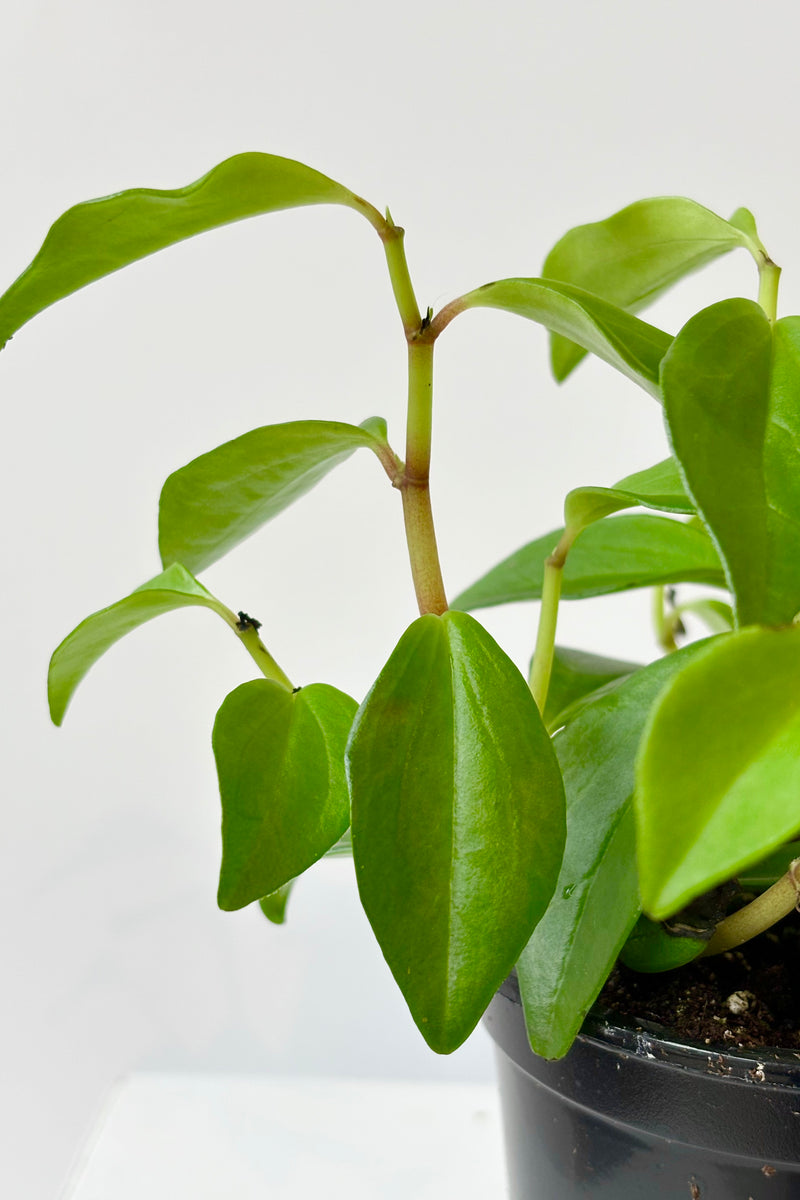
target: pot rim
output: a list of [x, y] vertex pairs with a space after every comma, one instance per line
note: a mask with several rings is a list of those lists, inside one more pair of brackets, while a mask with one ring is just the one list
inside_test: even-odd
[[[763, 1084], [796, 1089], [800, 1088], [800, 1050], [772, 1046], [752, 1048], [706, 1043], [680, 1038], [668, 1028], [647, 1019], [628, 1017], [597, 1001], [589, 1011], [575, 1041], [582, 1043], [613, 1047], [632, 1056], [711, 1075], [740, 1080], [753, 1084]], [[499, 990], [507, 999], [522, 1006], [516, 973], [512, 973]]]

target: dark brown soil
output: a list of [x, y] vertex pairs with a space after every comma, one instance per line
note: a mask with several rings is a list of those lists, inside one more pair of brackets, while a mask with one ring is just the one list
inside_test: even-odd
[[756, 939], [729, 953], [700, 960], [674, 971], [655, 974], [639, 974], [620, 965], [612, 973], [598, 1001], [615, 1012], [662, 1025], [683, 1039], [723, 1049], [769, 1047], [800, 1049], [800, 919], [795, 915]]

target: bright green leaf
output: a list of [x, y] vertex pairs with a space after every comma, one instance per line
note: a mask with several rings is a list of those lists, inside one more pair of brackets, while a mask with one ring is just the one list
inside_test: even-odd
[[354, 857], [362, 903], [393, 974], [426, 1041], [438, 1052], [451, 1052], [470, 1034], [500, 983], [507, 976], [551, 896], [562, 853], [564, 832], [563, 789], [553, 749], [524, 678], [484, 629], [465, 613], [421, 616], [407, 629], [358, 713], [348, 751]]
[[622, 509], [634, 507], [644, 507], [660, 511], [688, 515], [695, 514], [694, 505], [687, 495], [674, 458], [669, 458], [648, 469], [627, 477], [610, 488], [591, 486], [574, 489], [566, 496], [564, 512], [565, 525], [574, 531], [579, 531], [595, 521]]
[[566, 1053], [605, 980], [640, 911], [635, 860], [635, 834], [632, 801], [636, 752], [649, 709], [666, 682], [698, 654], [700, 642], [642, 668], [584, 709], [578, 717], [554, 736], [553, 742], [563, 775], [567, 804], [567, 842], [559, 878], [552, 901], [521, 956], [517, 968], [529, 1037], [535, 1052], [554, 1059]]
[[550, 330], [566, 335], [637, 383], [659, 400], [659, 364], [671, 342], [670, 336], [602, 299], [571, 285], [542, 279], [508, 279], [487, 284], [466, 295], [461, 302], [465, 308], [480, 307], [498, 308], [540, 323]]
[[636, 804], [641, 892], [646, 912], [655, 919], [667, 918], [697, 896], [753, 864], [800, 831], [800, 627], [776, 631], [753, 627], [708, 643], [704, 653], [665, 688], [651, 714], [643, 739], [637, 770]]
[[212, 739], [222, 802], [222, 859], [218, 903], [224, 910], [234, 910], [270, 895], [287, 884], [325, 854], [344, 833], [350, 821], [348, 793], [344, 767], [344, 751], [357, 705], [353, 699], [327, 684], [312, 684], [292, 693], [270, 680], [258, 679], [243, 684], [228, 695], [217, 713]]
[[134, 629], [155, 617], [182, 607], [200, 605], [215, 611], [229, 624], [236, 618], [179, 564], [175, 563], [120, 601], [86, 618], [65, 638], [52, 655], [48, 678], [48, 694], [51, 718], [55, 724], [60, 725], [73, 693], [90, 668], [115, 642]]
[[[752, 214], [739, 209], [729, 223], [690, 199], [679, 197], [659, 197], [638, 201], [606, 219], [572, 228], [551, 250], [541, 271], [545, 278], [573, 284], [633, 313], [639, 311], [679, 280], [736, 247], [744, 246], [756, 253], [758, 244]], [[563, 381], [585, 355], [583, 347], [556, 333], [551, 337], [551, 356], [554, 376]], [[749, 217], [750, 228], [736, 221]]]
[[628, 676], [640, 668], [641, 664], [599, 656], [585, 651], [556, 646], [544, 714], [545, 727], [552, 731], [560, 726], [562, 714], [574, 703], [610, 683]]
[[787, 624], [800, 608], [800, 316], [778, 321], [773, 332], [761, 308], [752, 301], [734, 298], [709, 307], [691, 319], [678, 336], [663, 365], [665, 413], [675, 454], [681, 463], [688, 489], [719, 548], [735, 597], [739, 624]]
[[175, 190], [133, 189], [83, 203], [68, 210], [53, 224], [37, 256], [0, 299], [0, 349], [25, 322], [61, 298], [137, 260], [194, 235], [248, 217], [292, 207], [320, 204], [341, 204], [365, 213], [370, 207], [356, 195], [320, 173], [293, 160], [261, 153], [247, 153], [228, 158], [192, 184]]
[[378, 453], [383, 445], [378, 435], [385, 426], [379, 418], [371, 418], [364, 427], [329, 421], [299, 421], [267, 426], [251, 431], [199, 457], [169, 476], [162, 489], [159, 514], [159, 542], [162, 562], [181, 561], [195, 572], [210, 565], [312, 488], [328, 473], [361, 446]]
[[[690, 582], [725, 587], [725, 577], [713, 544], [701, 528], [666, 518], [647, 515], [626, 515], [595, 523], [582, 532], [570, 551], [563, 573], [562, 594], [563, 599], [576, 599], [660, 584]], [[465, 610], [541, 598], [545, 560], [553, 550], [564, 530], [556, 530], [519, 549], [458, 596], [450, 607]]]
[[800, 841], [794, 840], [778, 848], [753, 865], [741, 871], [737, 877], [739, 884], [744, 891], [751, 891], [762, 892], [774, 884], [789, 868], [790, 864], [800, 856]]

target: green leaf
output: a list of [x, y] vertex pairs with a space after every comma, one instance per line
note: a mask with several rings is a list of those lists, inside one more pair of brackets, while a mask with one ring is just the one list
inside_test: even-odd
[[217, 713], [212, 738], [222, 801], [222, 862], [218, 899], [220, 908], [233, 911], [281, 889], [326, 853], [343, 834], [350, 823], [349, 801], [344, 766], [344, 751], [357, 705], [349, 696], [326, 684], [312, 684], [292, 693], [270, 680], [258, 679], [243, 684], [228, 695]]
[[574, 703], [607, 684], [628, 676], [640, 668], [641, 664], [599, 656], [585, 651], [560, 646], [556, 646], [544, 714], [545, 726], [551, 731], [560, 727], [562, 714]]
[[[543, 277], [576, 285], [632, 313], [641, 310], [679, 280], [736, 247], [743, 245], [755, 253], [760, 245], [751, 213], [739, 209], [729, 223], [701, 205], [682, 197], [659, 197], [636, 202], [604, 220], [572, 228], [551, 250], [542, 269]], [[582, 347], [556, 333], [551, 337], [551, 357], [554, 376], [562, 382], [585, 355]]]
[[[272, 922], [276, 924], [284, 924], [286, 919], [286, 908], [295, 881], [293, 880], [277, 890], [259, 900], [259, 905], [264, 915]], [[340, 839], [331, 846], [322, 857], [326, 859], [331, 858], [352, 858], [352, 845], [349, 826]]]
[[569, 284], [546, 279], [505, 279], [487, 284], [461, 298], [464, 308], [489, 307], [501, 309], [540, 323], [551, 331], [564, 334], [627, 376], [659, 400], [659, 364], [671, 342], [669, 335], [600, 298]]
[[661, 923], [652, 921], [642, 913], [620, 953], [620, 959], [629, 969], [644, 973], [656, 973], [675, 969], [697, 958], [708, 944], [708, 939], [676, 936], [670, 934]]
[[386, 426], [377, 418], [372, 418], [362, 426], [326, 421], [296, 421], [259, 428], [217, 447], [170, 475], [161, 492], [159, 515], [159, 542], [162, 562], [181, 561], [195, 572], [210, 565], [316, 485], [323, 477], [361, 446], [379, 452], [383, 444], [376, 435]]
[[259, 900], [259, 906], [263, 914], [271, 923], [281, 925], [285, 923], [287, 906], [293, 883], [289, 883]]
[[636, 806], [641, 893], [645, 909], [654, 920], [668, 917], [695, 897], [752, 865], [800, 831], [800, 703], [797, 696], [800, 673], [800, 628], [773, 630], [751, 628], [708, 643], [704, 653], [665, 688], [653, 710], [643, 738], [637, 770]]
[[800, 608], [800, 317], [790, 317], [777, 322], [773, 332], [763, 310], [750, 300], [734, 299], [715, 304], [693, 317], [679, 334], [663, 365], [665, 412], [673, 448], [684, 472], [687, 488], [719, 548], [735, 598], [738, 624], [787, 624]]
[[566, 1053], [608, 975], [640, 912], [635, 857], [635, 831], [632, 807], [635, 757], [648, 712], [663, 685], [699, 653], [699, 642], [644, 667], [583, 710], [577, 718], [554, 736], [553, 742], [563, 774], [567, 805], [567, 844], [554, 896], [516, 965], [529, 1037], [536, 1053], [555, 1059]]
[[33, 316], [65, 296], [137, 260], [197, 234], [247, 217], [294, 207], [327, 203], [343, 205], [365, 213], [370, 207], [353, 193], [320, 173], [293, 160], [261, 153], [246, 153], [229, 158], [189, 185], [175, 190], [133, 189], [83, 203], [68, 210], [53, 224], [37, 256], [0, 299], [0, 347]]
[[56, 725], [60, 725], [73, 693], [90, 668], [115, 642], [134, 629], [155, 617], [182, 607], [201, 605], [219, 614], [228, 624], [235, 623], [234, 615], [179, 564], [175, 563], [123, 599], [85, 619], [61, 643], [52, 655], [48, 677], [48, 694], [51, 718]]
[[426, 1041], [436, 1052], [449, 1053], [468, 1037], [495, 992], [512, 967], [552, 894], [564, 845], [563, 787], [552, 747], [523, 676], [484, 629], [465, 613], [421, 616], [405, 632], [356, 717], [348, 753], [354, 857], [362, 903], [391, 970]]
[[687, 495], [675, 459], [669, 458], [648, 469], [627, 477], [610, 488], [591, 486], [574, 489], [566, 496], [564, 509], [565, 525], [569, 528], [578, 531], [612, 513], [629, 507], [644, 507], [660, 511], [691, 515], [695, 512], [694, 505]]
[[[564, 599], [576, 599], [666, 583], [693, 582], [725, 587], [725, 577], [716, 552], [708, 536], [697, 526], [650, 515], [629, 515], [598, 522], [585, 529], [571, 549], [564, 568], [561, 594]], [[541, 598], [545, 560], [553, 550], [564, 530], [556, 530], [517, 550], [459, 595], [452, 603], [452, 608], [465, 610]]]

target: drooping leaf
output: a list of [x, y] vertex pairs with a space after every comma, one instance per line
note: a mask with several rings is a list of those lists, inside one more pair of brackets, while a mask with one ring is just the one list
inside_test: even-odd
[[556, 645], [544, 713], [545, 726], [551, 731], [559, 727], [561, 716], [573, 703], [611, 682], [626, 677], [640, 668], [641, 664], [599, 656], [588, 652]]
[[574, 489], [566, 496], [564, 514], [566, 526], [576, 531], [581, 530], [593, 522], [622, 509], [634, 507], [644, 507], [664, 512], [688, 515], [695, 514], [694, 505], [687, 495], [674, 458], [669, 458], [648, 469], [626, 477], [611, 488], [591, 486]]
[[659, 400], [659, 364], [671, 342], [669, 335], [600, 298], [569, 284], [542, 279], [504, 279], [484, 285], [461, 298], [464, 308], [483, 307], [498, 308], [537, 322], [552, 331], [562, 333], [624, 374]]
[[354, 857], [362, 903], [393, 974], [426, 1041], [437, 1052], [451, 1052], [468, 1036], [516, 959], [551, 896], [562, 853], [564, 832], [563, 789], [552, 746], [523, 677], [484, 629], [465, 613], [419, 617], [404, 634], [358, 713], [348, 751]]
[[221, 603], [180, 564], [174, 564], [118, 602], [86, 618], [65, 638], [52, 655], [48, 677], [48, 694], [51, 718], [56, 725], [60, 725], [72, 695], [93, 664], [117, 641], [126, 634], [155, 617], [182, 607], [199, 605], [209, 608], [230, 624], [234, 615]]
[[322, 174], [293, 160], [262, 153], [243, 153], [222, 162], [197, 181], [175, 190], [133, 189], [79, 204], [66, 212], [53, 224], [37, 256], [0, 299], [0, 348], [25, 323], [42, 310], [71, 293], [135, 261], [199, 233], [252, 216], [294, 207], [319, 204], [339, 204], [364, 212], [369, 208], [358, 196]]
[[386, 425], [376, 417], [359, 426], [327, 421], [299, 421], [267, 426], [242, 435], [197, 458], [168, 477], [162, 489], [159, 512], [159, 542], [162, 562], [181, 561], [195, 572], [211, 564], [316, 485], [328, 473], [361, 446], [380, 452]]
[[643, 738], [637, 769], [636, 807], [641, 894], [646, 912], [655, 919], [667, 918], [694, 898], [760, 860], [800, 831], [800, 703], [797, 683], [800, 676], [800, 627], [779, 630], [750, 628], [707, 643], [703, 653], [665, 688], [652, 711]]
[[319, 859], [343, 835], [351, 819], [344, 765], [344, 751], [357, 705], [349, 696], [326, 684], [311, 684], [293, 693], [268, 679], [256, 679], [243, 684], [228, 695], [217, 713], [212, 739], [222, 802], [222, 858], [218, 902], [222, 909], [235, 910], [278, 891]]
[[[641, 310], [679, 280], [740, 245], [757, 254], [759, 245], [751, 213], [739, 209], [729, 223], [690, 199], [679, 197], [658, 197], [635, 202], [604, 220], [572, 228], [551, 250], [541, 271], [544, 278], [571, 283], [634, 313]], [[562, 335], [551, 335], [551, 358], [554, 376], [563, 381], [586, 354], [583, 348]], [[735, 220], [750, 219], [750, 229]]]
[[566, 1053], [605, 980], [640, 912], [635, 857], [635, 831], [632, 803], [635, 758], [648, 712], [663, 686], [700, 652], [696, 643], [642, 668], [589, 706], [552, 739], [563, 775], [567, 804], [567, 845], [553, 899], [516, 965], [529, 1037], [536, 1053], [555, 1059]]
[[[581, 533], [570, 552], [563, 572], [562, 598], [576, 599], [660, 584], [690, 582], [725, 587], [724, 573], [714, 546], [703, 530], [694, 525], [651, 515], [625, 515], [594, 523]], [[466, 610], [525, 600], [541, 599], [545, 560], [554, 549], [563, 530], [555, 530], [518, 550], [461, 593], [452, 603], [451, 608]]]
[[800, 317], [790, 317], [777, 322], [773, 331], [762, 309], [752, 301], [735, 299], [715, 304], [693, 317], [679, 334], [663, 365], [665, 414], [674, 450], [681, 464], [688, 489], [719, 548], [735, 598], [738, 624], [787, 624], [800, 608]]

